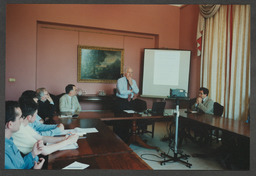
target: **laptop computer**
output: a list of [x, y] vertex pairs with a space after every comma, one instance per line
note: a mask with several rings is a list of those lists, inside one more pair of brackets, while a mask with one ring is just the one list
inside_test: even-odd
[[153, 102], [152, 110], [149, 112], [153, 115], [163, 115], [164, 114], [164, 110], [165, 108], [166, 102]]

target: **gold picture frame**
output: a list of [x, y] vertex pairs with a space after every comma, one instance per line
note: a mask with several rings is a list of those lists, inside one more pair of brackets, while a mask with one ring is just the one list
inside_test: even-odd
[[123, 73], [123, 65], [124, 53], [124, 49], [112, 48], [103, 47], [87, 46], [78, 45], [78, 82], [100, 83], [116, 83], [118, 78], [120, 78], [121, 73]]

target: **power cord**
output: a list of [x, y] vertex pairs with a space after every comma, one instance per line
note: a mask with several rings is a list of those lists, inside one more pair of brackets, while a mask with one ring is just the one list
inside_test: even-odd
[[[141, 154], [141, 158], [148, 161], [159, 162], [163, 161], [164, 160], [165, 160], [165, 157], [163, 156], [162, 155], [163, 152], [165, 155], [165, 152], [160, 149], [159, 150], [159, 151], [161, 155], [160, 156], [155, 154]], [[155, 160], [143, 157], [145, 156], [153, 156], [158, 158], [163, 159], [163, 160]], [[171, 149], [169, 147], [167, 154], [168, 155]]]
[[157, 160], [149, 159], [142, 156], [144, 156], [148, 155], [149, 156], [154, 156], [158, 158], [162, 158], [162, 157], [155, 154], [141, 154], [141, 158], [148, 161], [160, 162], [163, 160]]

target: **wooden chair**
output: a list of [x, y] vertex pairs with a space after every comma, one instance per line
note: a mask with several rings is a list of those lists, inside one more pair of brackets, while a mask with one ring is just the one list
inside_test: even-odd
[[[138, 130], [137, 130], [139, 134], [150, 133], [151, 133], [152, 138], [154, 137], [155, 121], [151, 120], [152, 119], [147, 119], [147, 120], [146, 122], [140, 121], [138, 121]], [[151, 128], [152, 130], [150, 131], [148, 130], [148, 126], [150, 126], [151, 124]]]

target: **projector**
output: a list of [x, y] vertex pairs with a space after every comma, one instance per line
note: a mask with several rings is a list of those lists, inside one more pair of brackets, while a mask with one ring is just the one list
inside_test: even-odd
[[170, 97], [187, 97], [187, 92], [183, 89], [170, 89]]

